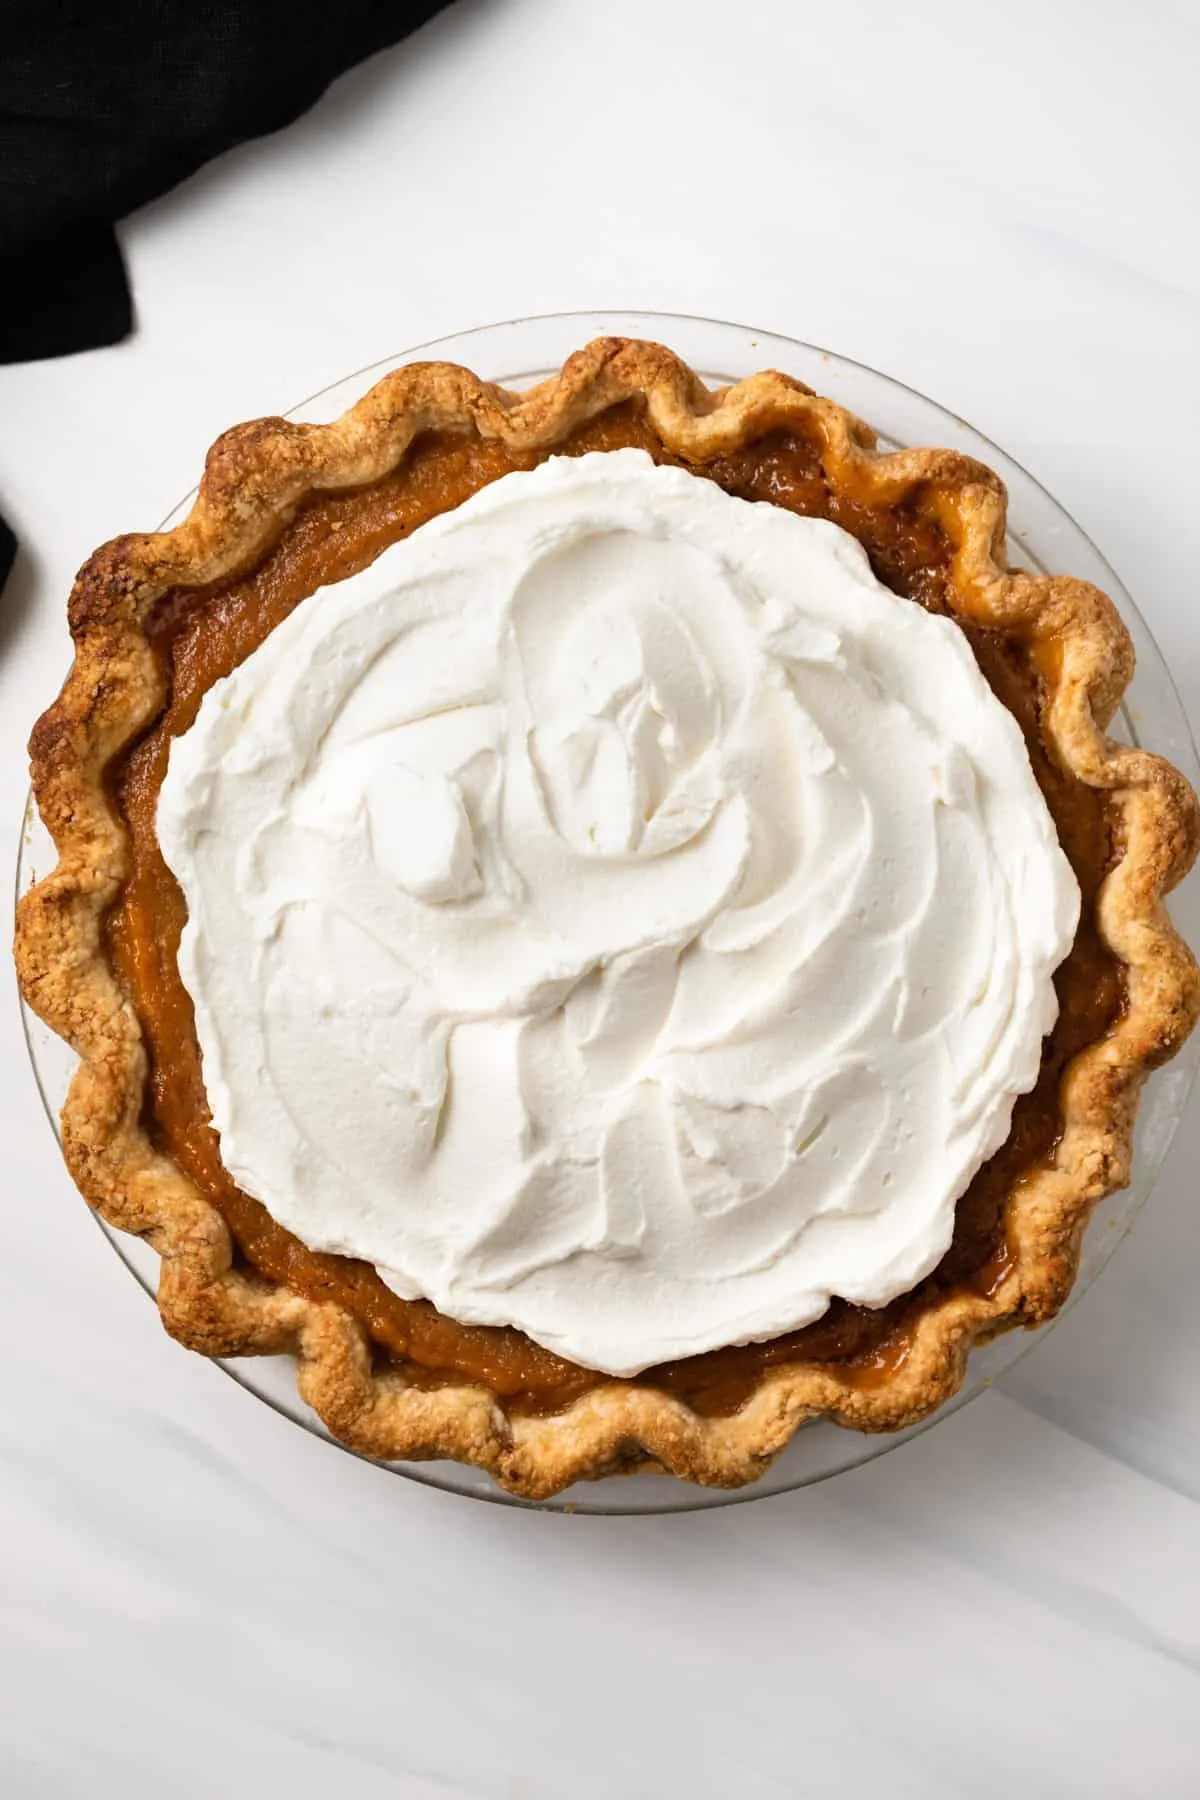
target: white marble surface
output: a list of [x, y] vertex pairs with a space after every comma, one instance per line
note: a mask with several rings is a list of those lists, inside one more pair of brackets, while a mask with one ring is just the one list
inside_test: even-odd
[[[171, 1343], [69, 1188], [36, 1101], [8, 980], [0, 1027], [4, 1207], [0, 1211], [0, 1791], [17, 1799], [343, 1794], [357, 1800], [608, 1800], [613, 1794], [753, 1800], [799, 1795], [1192, 1797], [1200, 1792], [1200, 1331], [1197, 1326], [1196, 1107], [1134, 1236], [1085, 1302], [995, 1391], [921, 1440], [820, 1489], [700, 1517], [601, 1520], [516, 1513], [427, 1492], [321, 1445]], [[0, 605], [0, 815], [15, 840], [27, 728], [64, 670], [63, 600], [74, 566], [104, 536], [153, 523], [192, 484], [204, 446], [233, 418], [283, 408], [350, 369], [446, 330], [531, 311], [615, 303], [728, 316], [829, 345], [923, 388], [1015, 452], [1095, 535], [1139, 601], [1200, 721], [1196, 412], [1200, 405], [1200, 137], [1193, 100], [1200, 22], [1188, 0], [1037, 0], [981, 11], [950, 0], [723, 5], [675, 0], [469, 0], [414, 41], [346, 79], [293, 131], [225, 159], [125, 228], [142, 327], [122, 348], [0, 372], [0, 494], [27, 547]]]

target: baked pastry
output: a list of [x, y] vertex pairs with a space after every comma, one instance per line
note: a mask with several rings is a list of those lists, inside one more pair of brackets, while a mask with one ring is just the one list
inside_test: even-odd
[[20, 904], [15, 952], [25, 998], [81, 1057], [62, 1119], [66, 1162], [89, 1203], [160, 1252], [160, 1314], [173, 1337], [209, 1355], [294, 1352], [301, 1394], [339, 1438], [370, 1457], [467, 1459], [529, 1498], [582, 1478], [652, 1466], [716, 1486], [752, 1482], [808, 1418], [879, 1432], [915, 1422], [953, 1394], [975, 1341], [1050, 1318], [1069, 1293], [1090, 1208], [1128, 1180], [1134, 1110], [1144, 1074], [1180, 1046], [1200, 1008], [1198, 972], [1162, 906], [1200, 842], [1196, 796], [1168, 763], [1104, 735], [1133, 669], [1131, 645], [1112, 603], [1086, 583], [1007, 567], [1003, 484], [980, 464], [946, 449], [879, 454], [870, 428], [790, 378], [768, 371], [713, 394], [664, 347], [612, 338], [592, 343], [537, 389], [510, 394], [446, 363], [397, 370], [332, 426], [247, 423], [216, 442], [191, 514], [172, 532], [119, 537], [85, 564], [69, 602], [76, 663], [30, 740], [34, 789], [60, 863]]

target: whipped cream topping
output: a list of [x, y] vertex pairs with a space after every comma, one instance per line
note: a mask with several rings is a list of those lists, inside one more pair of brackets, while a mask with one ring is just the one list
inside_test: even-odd
[[958, 1196], [1008, 1132], [1014, 1097], [1032, 1087], [1057, 1006], [1051, 975], [1073, 941], [1080, 899], [1015, 722], [987, 687], [960, 628], [883, 589], [856, 541], [833, 524], [734, 499], [707, 481], [626, 450], [552, 460], [504, 478], [302, 605], [205, 698], [193, 727], [174, 743], [158, 809], [158, 839], [188, 901], [179, 968], [193, 1001], [211, 1112], [230, 1174], [307, 1246], [367, 1259], [402, 1297], [426, 1297], [458, 1321], [512, 1326], [576, 1362], [618, 1375], [732, 1343], [766, 1339], [817, 1319], [834, 1294], [875, 1308], [914, 1286], [947, 1250]]

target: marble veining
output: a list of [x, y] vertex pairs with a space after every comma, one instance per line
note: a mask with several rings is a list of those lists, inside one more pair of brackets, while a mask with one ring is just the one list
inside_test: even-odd
[[[756, 1505], [665, 1519], [555, 1517], [476, 1505], [396, 1479], [311, 1438], [173, 1343], [76, 1200], [39, 1111], [9, 977], [0, 1026], [4, 1194], [0, 1217], [0, 1329], [7, 1369], [0, 1421], [0, 1792], [17, 1800], [350, 1794], [357, 1800], [791, 1800], [791, 1796], [1193, 1798], [1200, 1790], [1200, 1336], [1195, 1328], [1197, 1105], [1130, 1240], [1080, 1307], [984, 1398], [933, 1431], [835, 1482]], [[1135, 595], [1200, 721], [1200, 626], [1193, 602], [1198, 526], [1160, 470], [1194, 476], [1200, 259], [1195, 232], [1200, 143], [1190, 91], [1200, 19], [1169, 0], [1123, 10], [1016, 0], [999, 23], [938, 0], [891, 12], [854, 0], [837, 9], [581, 0], [467, 0], [410, 42], [347, 78], [296, 128], [225, 159], [125, 228], [142, 326], [126, 347], [0, 371], [0, 494], [26, 548], [0, 603], [0, 815], [17, 835], [30, 715], [65, 667], [62, 603], [74, 568], [104, 536], [156, 521], [191, 483], [204, 445], [234, 417], [277, 410], [358, 365], [469, 322], [613, 300], [753, 321], [860, 358], [934, 395], [1024, 460], [1097, 539]]]

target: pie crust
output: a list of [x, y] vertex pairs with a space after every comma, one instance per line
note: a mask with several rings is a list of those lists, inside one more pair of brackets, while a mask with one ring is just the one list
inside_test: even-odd
[[[1084, 1225], [1096, 1201], [1128, 1182], [1136, 1098], [1146, 1072], [1177, 1050], [1200, 1013], [1200, 975], [1165, 913], [1163, 897], [1188, 871], [1200, 842], [1200, 810], [1189, 784], [1165, 761], [1104, 734], [1133, 671], [1132, 645], [1112, 603], [1088, 583], [1010, 570], [1005, 561], [1005, 492], [994, 473], [954, 451], [917, 448], [881, 455], [870, 427], [785, 375], [766, 371], [714, 394], [666, 348], [637, 340], [599, 339], [570, 358], [558, 376], [525, 393], [506, 392], [449, 363], [412, 364], [387, 376], [335, 424], [312, 427], [269, 418], [233, 428], [213, 446], [193, 510], [172, 532], [123, 536], [100, 548], [78, 574], [68, 610], [76, 660], [59, 698], [37, 724], [30, 743], [35, 797], [59, 853], [58, 867], [19, 903], [15, 954], [24, 998], [81, 1058], [61, 1117], [66, 1163], [85, 1197], [111, 1224], [145, 1238], [162, 1257], [158, 1302], [166, 1330], [187, 1346], [216, 1357], [293, 1352], [301, 1394], [335, 1435], [358, 1452], [380, 1459], [454, 1458], [478, 1465], [513, 1494], [542, 1498], [581, 1478], [655, 1467], [699, 1483], [732, 1487], [755, 1480], [803, 1422], [821, 1414], [861, 1431], [897, 1430], [927, 1415], [958, 1389], [972, 1343], [1051, 1318], [1071, 1290]], [[170, 590], [200, 588], [253, 567], [279, 540], [307, 496], [366, 487], [397, 469], [418, 434], [451, 430], [544, 456], [587, 422], [633, 400], [668, 451], [695, 466], [784, 429], [816, 443], [828, 491], [934, 519], [950, 547], [950, 605], [960, 621], [1004, 634], [1025, 647], [1044, 684], [1039, 727], [1049, 754], [1073, 778], [1109, 795], [1116, 852], [1097, 896], [1095, 927], [1124, 974], [1125, 1005], [1110, 1029], [1071, 1060], [1059, 1091], [1061, 1128], [1051, 1157], [1013, 1184], [1002, 1217], [1006, 1253], [991, 1282], [936, 1295], [871, 1381], [833, 1361], [768, 1365], [736, 1411], [711, 1417], [654, 1386], [604, 1380], [553, 1414], [525, 1413], [478, 1384], [419, 1385], [398, 1360], [381, 1361], [360, 1321], [346, 1308], [269, 1281], [239, 1261], [223, 1216], [145, 1129], [147, 1061], [139, 1019], [109, 956], [103, 924], [128, 872], [128, 838], [105, 781], [110, 763], [163, 709], [169, 678], [145, 631], [153, 607]]]

